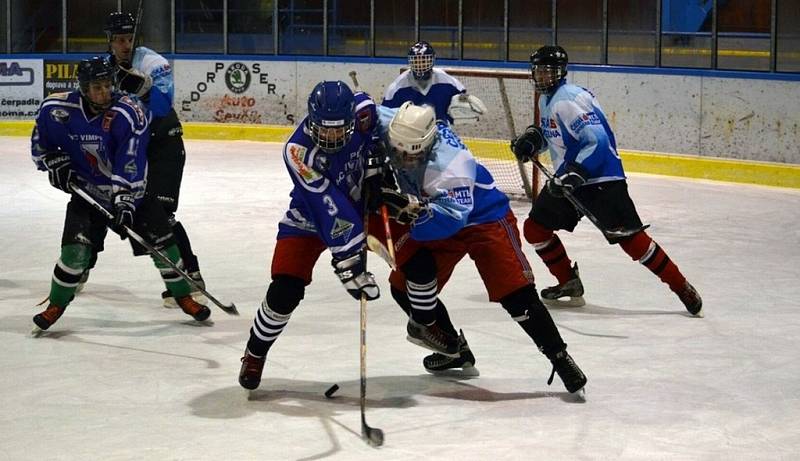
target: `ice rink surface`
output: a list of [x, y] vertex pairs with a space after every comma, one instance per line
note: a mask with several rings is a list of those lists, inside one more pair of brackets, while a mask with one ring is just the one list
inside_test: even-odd
[[[386, 444], [378, 449], [367, 446], [359, 435], [359, 305], [340, 287], [325, 252], [317, 265], [314, 282], [269, 356], [260, 389], [249, 397], [236, 381], [252, 318], [266, 291], [277, 224], [287, 205], [290, 181], [275, 143], [190, 141], [178, 216], [188, 230], [210, 292], [223, 302], [234, 301], [243, 315], [231, 318], [212, 306], [214, 326], [198, 326], [180, 311], [161, 308], [162, 283], [149, 258], [132, 258], [128, 244], [111, 235], [87, 286], [45, 337], [29, 338], [37, 303], [47, 296], [54, 263], [58, 257], [67, 194], [56, 191], [30, 161], [28, 139], [0, 137], [0, 460], [357, 460], [796, 459], [800, 450], [800, 193], [791, 190], [634, 175], [628, 181], [642, 219], [652, 224], [650, 232], [704, 297], [705, 319], [691, 318], [675, 296], [648, 271], [611, 245], [584, 219], [574, 234], [560, 234], [572, 258], [579, 262], [588, 304], [584, 307], [551, 310], [571, 353], [588, 377], [586, 404], [571, 401], [558, 378], [547, 387], [550, 364], [499, 305], [489, 303], [471, 260], [463, 260], [443, 294], [456, 326], [463, 328], [477, 359], [481, 377], [462, 381], [427, 375], [420, 362], [427, 352], [405, 341], [405, 316], [389, 297], [386, 267], [377, 257], [370, 260], [386, 296], [368, 305], [368, 423], [385, 431]], [[524, 247], [541, 288], [555, 283], [529, 244]], [[342, 388], [328, 401], [322, 393], [335, 382]], [[527, 205], [513, 206], [520, 220], [527, 214]]]

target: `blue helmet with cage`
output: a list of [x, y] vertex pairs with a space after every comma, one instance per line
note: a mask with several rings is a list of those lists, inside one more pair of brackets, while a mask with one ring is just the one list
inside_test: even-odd
[[324, 81], [317, 84], [312, 91], [308, 99], [308, 112], [307, 125], [314, 143], [323, 151], [327, 153], [335, 153], [344, 147], [350, 140], [354, 131], [355, 123], [355, 97], [350, 88], [343, 81]]
[[408, 59], [409, 67], [413, 75], [416, 80], [425, 81], [429, 80], [432, 76], [432, 72], [435, 62], [435, 52], [432, 46], [427, 41], [420, 41], [411, 46], [408, 51]]

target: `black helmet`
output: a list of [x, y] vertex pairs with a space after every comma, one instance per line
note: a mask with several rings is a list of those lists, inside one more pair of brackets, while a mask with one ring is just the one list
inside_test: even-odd
[[111, 37], [116, 34], [133, 34], [136, 27], [136, 22], [134, 18], [130, 13], [124, 12], [113, 12], [108, 15], [103, 31], [105, 31], [109, 40], [111, 40]]
[[432, 46], [427, 41], [420, 41], [411, 46], [408, 51], [408, 62], [414, 78], [417, 80], [426, 81], [430, 79], [432, 74], [432, 70], [435, 64], [435, 52]]
[[77, 68], [77, 74], [80, 91], [88, 103], [97, 111], [107, 109], [109, 105], [97, 105], [89, 98], [88, 94], [90, 83], [95, 81], [108, 80], [113, 83], [114, 79], [114, 69], [108, 61], [100, 57], [93, 57], [93, 58], [81, 60]]
[[[555, 88], [560, 85], [562, 81], [567, 75], [568, 55], [562, 47], [555, 45], [548, 45], [540, 48], [530, 56], [531, 68], [531, 75], [535, 84], [536, 90], [548, 94], [552, 93]], [[539, 77], [537, 80], [537, 73]]]

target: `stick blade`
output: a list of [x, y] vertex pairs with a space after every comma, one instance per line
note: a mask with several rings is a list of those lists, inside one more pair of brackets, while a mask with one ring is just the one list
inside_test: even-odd
[[375, 447], [382, 446], [384, 442], [384, 434], [382, 430], [377, 428], [368, 427], [365, 423], [362, 427], [362, 438], [371, 446]]
[[220, 304], [219, 307], [225, 312], [230, 315], [238, 316], [240, 314], [239, 313], [234, 303], [232, 303], [229, 305]]

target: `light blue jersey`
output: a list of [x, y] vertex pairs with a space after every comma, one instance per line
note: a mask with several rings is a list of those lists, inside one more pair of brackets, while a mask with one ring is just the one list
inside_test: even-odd
[[540, 125], [548, 142], [551, 158], [556, 175], [563, 174], [568, 163], [575, 163], [581, 166], [588, 175], [586, 184], [625, 179], [624, 171], [616, 147], [615, 137], [602, 110], [593, 94], [584, 88], [570, 84], [563, 84], [550, 96], [542, 95], [539, 101]]
[[[448, 238], [467, 226], [497, 221], [504, 217], [510, 210], [508, 198], [497, 188], [491, 175], [485, 167], [477, 162], [470, 151], [446, 122], [441, 122], [436, 124], [438, 131], [429, 160], [413, 170], [396, 169], [397, 182], [402, 192], [411, 194], [429, 203], [430, 213], [417, 219], [411, 228], [411, 237], [419, 241], [427, 241]], [[380, 135], [386, 140], [389, 123], [398, 110], [378, 105]]]
[[152, 50], [143, 46], [139, 46], [134, 50], [132, 62], [132, 67], [151, 77], [152, 79], [152, 87], [148, 93], [142, 99], [153, 114], [154, 117], [162, 117], [168, 114], [172, 107], [174, 96], [174, 81], [172, 69], [169, 63], [164, 57]]

